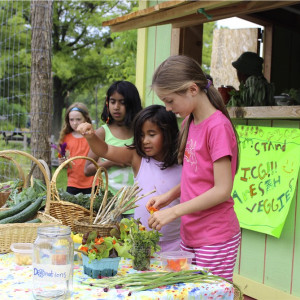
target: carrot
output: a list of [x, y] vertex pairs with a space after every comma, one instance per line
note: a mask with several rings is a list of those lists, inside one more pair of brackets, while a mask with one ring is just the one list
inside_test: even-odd
[[150, 207], [147, 207], [147, 211], [148, 210], [150, 214], [152, 214], [157, 211], [158, 211], [158, 209], [152, 206], [148, 206]]

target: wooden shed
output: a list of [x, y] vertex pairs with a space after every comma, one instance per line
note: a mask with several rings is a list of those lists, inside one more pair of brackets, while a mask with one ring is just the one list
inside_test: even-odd
[[[264, 73], [266, 78], [275, 83], [277, 95], [289, 88], [300, 88], [300, 1], [148, 1], [140, 0], [140, 6], [139, 11], [104, 22], [103, 26], [110, 26], [112, 31], [124, 31], [138, 28], [138, 48], [136, 70], [136, 84], [144, 101], [144, 106], [162, 102], [149, 90], [154, 69], [171, 54], [185, 54], [191, 56], [201, 63], [202, 59], [203, 27], [204, 23], [232, 17], [239, 17], [263, 26], [263, 41]], [[268, 235], [242, 228], [242, 241], [233, 281], [241, 287], [245, 294], [255, 299], [270, 300], [276, 299], [285, 300], [300, 299], [300, 186], [298, 178], [296, 190], [287, 219], [279, 239]], [[287, 106], [233, 107], [228, 109], [235, 123], [239, 125], [252, 125], [270, 127], [293, 128], [300, 129], [300, 105]]]

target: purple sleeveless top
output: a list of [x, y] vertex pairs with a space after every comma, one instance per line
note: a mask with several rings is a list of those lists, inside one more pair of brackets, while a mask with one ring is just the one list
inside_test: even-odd
[[[156, 192], [140, 200], [136, 203], [140, 207], [135, 208], [134, 217], [135, 219], [139, 218], [143, 225], [149, 230], [148, 221], [150, 214], [146, 208], [146, 204], [151, 197], [162, 194], [166, 192], [175, 186], [180, 183], [181, 177], [181, 172], [182, 166], [178, 165], [174, 165], [163, 170], [160, 169], [161, 162], [156, 161], [151, 157], [149, 161], [145, 158], [142, 158], [140, 168], [136, 178], [134, 178], [135, 181], [142, 190], [139, 194], [145, 194], [155, 189], [156, 189]], [[159, 241], [169, 241], [173, 240], [180, 239], [180, 217], [172, 222], [164, 226], [160, 231], [163, 235]], [[171, 207], [180, 203], [179, 197], [166, 207], [164, 208]]]

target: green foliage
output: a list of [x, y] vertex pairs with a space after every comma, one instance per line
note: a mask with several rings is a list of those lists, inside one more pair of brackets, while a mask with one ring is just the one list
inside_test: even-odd
[[[85, 194], [81, 193], [74, 195], [71, 194], [61, 189], [58, 190], [60, 198], [60, 199], [64, 201], [68, 201], [72, 203], [80, 205], [85, 208], [89, 210], [90, 208], [90, 204], [91, 194]], [[97, 213], [101, 205], [103, 200], [104, 192], [102, 189], [96, 196], [93, 203], [93, 211]], [[108, 197], [107, 201], [109, 202], [112, 199], [113, 195], [109, 190], [108, 193]]]
[[[64, 101], [67, 107], [71, 102], [80, 101], [86, 103], [88, 106], [94, 102], [95, 94], [95, 86], [100, 84], [104, 87], [100, 91], [99, 99], [103, 99], [107, 88], [113, 81], [122, 79], [134, 82], [135, 78], [135, 64], [137, 31], [133, 31], [114, 34], [111, 34], [109, 28], [102, 28], [102, 22], [117, 16], [128, 13], [137, 5], [137, 1], [54, 1], [53, 24], [53, 62], [54, 84], [54, 95]], [[102, 109], [102, 104], [98, 107]]]
[[230, 91], [229, 93], [231, 96], [230, 100], [226, 106], [269, 106], [274, 105], [274, 84], [270, 83], [262, 76], [249, 76], [245, 82], [245, 83], [241, 82], [238, 91], [234, 90]]
[[0, 16], [1, 20], [0, 51], [1, 51], [0, 62], [0, 91], [1, 95], [0, 104], [0, 115], [4, 117], [0, 122], [0, 129], [10, 130], [17, 128], [25, 127], [29, 108], [29, 92], [30, 86], [29, 79], [30, 75], [31, 57], [30, 42], [31, 30], [29, 25], [30, 5], [30, 1], [7, 1], [1, 4]]
[[202, 67], [204, 72], [209, 74], [210, 72], [211, 57], [212, 49], [213, 30], [217, 28], [216, 22], [209, 22], [204, 24], [203, 32], [203, 36], [202, 63]]
[[[8, 200], [7, 199], [6, 205], [9, 207], [20, 203], [24, 201], [37, 199], [43, 196], [44, 200], [46, 199], [46, 194], [47, 190], [46, 187], [42, 181], [37, 179], [34, 179], [34, 181], [33, 186], [31, 186], [27, 188], [23, 188], [21, 192], [20, 193], [18, 187], [19, 185], [17, 180], [16, 188], [12, 189], [11, 193]], [[45, 201], [44, 202], [45, 205]]]

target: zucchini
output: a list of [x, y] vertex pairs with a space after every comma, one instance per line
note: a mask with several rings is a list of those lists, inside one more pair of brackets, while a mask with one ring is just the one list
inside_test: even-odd
[[0, 220], [7, 218], [16, 214], [22, 211], [32, 203], [32, 200], [25, 200], [7, 210], [1, 211], [0, 214]]
[[0, 224], [15, 223], [21, 223], [25, 222], [29, 220], [36, 215], [37, 212], [40, 208], [42, 204], [44, 198], [42, 197], [37, 198], [32, 204], [27, 207], [22, 211], [10, 217], [0, 220]]
[[35, 218], [35, 219], [30, 220], [25, 223], [42, 223], [42, 222], [39, 218]]

